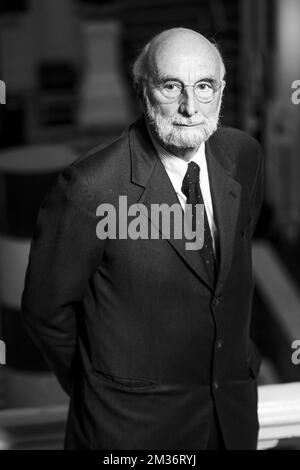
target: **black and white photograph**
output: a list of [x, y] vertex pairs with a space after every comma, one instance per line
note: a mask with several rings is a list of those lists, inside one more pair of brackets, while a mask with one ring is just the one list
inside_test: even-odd
[[46, 450], [49, 455], [73, 456], [68, 451], [93, 451], [98, 465], [118, 465], [129, 468], [145, 465], [181, 465], [200, 468], [200, 451], [255, 451], [261, 456], [274, 451], [300, 451], [300, 0], [0, 0], [0, 451], [21, 451], [24, 457]]

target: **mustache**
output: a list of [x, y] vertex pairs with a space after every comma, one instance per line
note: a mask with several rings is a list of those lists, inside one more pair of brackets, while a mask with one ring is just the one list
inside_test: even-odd
[[172, 125], [183, 126], [191, 126], [202, 125], [207, 124], [207, 119], [202, 116], [200, 119], [198, 116], [191, 116], [190, 118], [186, 118], [179, 116], [175, 117], [169, 118], [165, 118], [165, 121]]

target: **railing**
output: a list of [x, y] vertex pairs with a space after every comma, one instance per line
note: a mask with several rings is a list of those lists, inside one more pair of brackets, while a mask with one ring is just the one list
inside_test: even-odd
[[28, 449], [41, 450], [63, 449], [63, 445], [66, 419], [67, 419], [67, 405], [60, 405], [58, 406], [47, 406], [39, 408], [19, 408], [3, 410], [0, 411], [0, 450], [26, 450]]
[[[0, 410], [0, 449], [61, 449], [63, 445], [64, 432], [67, 413], [66, 405], [48, 407], [6, 410]], [[300, 382], [284, 384], [259, 386], [259, 406], [258, 410], [260, 426], [258, 449], [266, 449], [275, 447], [282, 439], [300, 438]]]
[[260, 426], [258, 449], [263, 449], [275, 447], [282, 439], [300, 438], [300, 382], [271, 385], [260, 386], [258, 391], [259, 395], [259, 405], [258, 409]]

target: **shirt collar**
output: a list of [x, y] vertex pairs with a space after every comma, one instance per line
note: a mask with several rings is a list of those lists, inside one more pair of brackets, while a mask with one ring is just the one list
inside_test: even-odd
[[[157, 142], [149, 130], [150, 137], [157, 152], [159, 157], [172, 180], [176, 192], [181, 192], [182, 182], [187, 170], [188, 166], [188, 162], [176, 156], [168, 151]], [[205, 164], [205, 144], [206, 143], [202, 142], [196, 153], [193, 156], [190, 161], [192, 161], [198, 164], [200, 168], [200, 178], [201, 176], [201, 171]]]

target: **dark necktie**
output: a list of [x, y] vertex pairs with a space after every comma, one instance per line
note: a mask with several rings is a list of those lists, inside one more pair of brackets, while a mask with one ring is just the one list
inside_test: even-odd
[[204, 242], [203, 247], [199, 250], [203, 261], [207, 269], [209, 275], [214, 283], [215, 282], [216, 276], [216, 261], [213, 249], [213, 246], [211, 234], [204, 203], [199, 181], [200, 167], [194, 162], [190, 162], [182, 183], [182, 192], [187, 198], [186, 203], [191, 205], [192, 211], [192, 227], [195, 231], [195, 206], [198, 204], [203, 204], [204, 208]]

